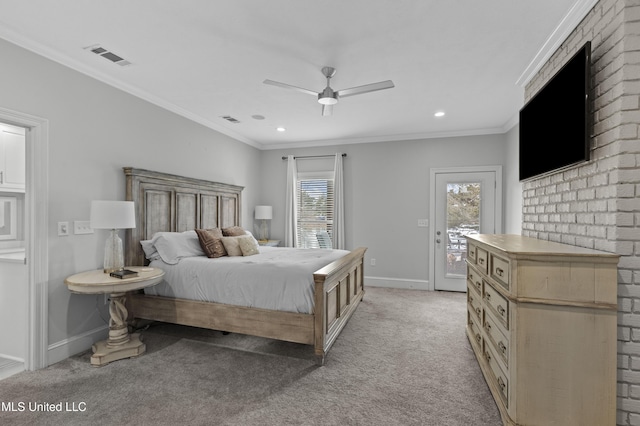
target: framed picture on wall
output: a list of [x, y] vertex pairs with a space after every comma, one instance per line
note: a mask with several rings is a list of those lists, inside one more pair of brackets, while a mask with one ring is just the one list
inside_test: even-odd
[[13, 240], [17, 238], [16, 224], [17, 222], [17, 197], [0, 197], [0, 240]]

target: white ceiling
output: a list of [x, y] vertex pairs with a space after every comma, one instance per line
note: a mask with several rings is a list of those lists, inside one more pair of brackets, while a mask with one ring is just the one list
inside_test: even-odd
[[[116, 0], [104, 1], [68, 0], [0, 0], [0, 38], [3, 38], [189, 118], [260, 149], [423, 138], [460, 135], [501, 133], [511, 128], [523, 103], [523, 84], [591, 8], [595, 0], [295, 0]], [[341, 99], [330, 117], [321, 117], [321, 105], [310, 95], [263, 84], [266, 78], [317, 91], [326, 85], [320, 70], [325, 64], [338, 69], [331, 86], [336, 90], [391, 79], [396, 88]], [[133, 63], [129, 66], [121, 67], [83, 48], [98, 44]], [[241, 122], [233, 125], [220, 117], [230, 115]], [[444, 118], [434, 118], [435, 111], [446, 111]], [[275, 130], [279, 125], [288, 129], [283, 134]], [[264, 120], [255, 120], [252, 115], [263, 115]]]

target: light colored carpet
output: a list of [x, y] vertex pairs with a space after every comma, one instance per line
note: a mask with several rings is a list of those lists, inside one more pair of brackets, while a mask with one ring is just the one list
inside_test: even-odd
[[[0, 424], [21, 425], [176, 425], [501, 425], [500, 416], [464, 333], [466, 299], [465, 294], [376, 288], [367, 288], [365, 298], [327, 356], [325, 366], [315, 366], [312, 347], [272, 340], [158, 323], [143, 332], [148, 352], [137, 358], [118, 361], [100, 368], [90, 367], [88, 352], [35, 372], [24, 372], [0, 381]], [[56, 412], [31, 411], [35, 403], [45, 403], [84, 410]], [[12, 403], [16, 411], [8, 411]]]

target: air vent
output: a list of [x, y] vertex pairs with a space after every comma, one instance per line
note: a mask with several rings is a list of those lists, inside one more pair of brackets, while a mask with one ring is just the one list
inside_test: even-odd
[[121, 66], [131, 65], [131, 63], [120, 56], [106, 49], [99, 45], [95, 45], [89, 46], [83, 49], [88, 50], [108, 60]]
[[239, 124], [240, 122], [240, 121], [232, 117], [227, 115], [228, 116], [221, 116], [221, 118], [230, 122], [231, 123], [235, 124]]

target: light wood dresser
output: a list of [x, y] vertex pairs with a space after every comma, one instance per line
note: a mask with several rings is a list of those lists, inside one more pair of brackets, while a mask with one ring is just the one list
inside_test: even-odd
[[482, 371], [506, 425], [616, 425], [617, 270], [618, 255], [515, 235], [481, 235], [467, 238], [467, 334]]

